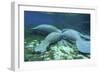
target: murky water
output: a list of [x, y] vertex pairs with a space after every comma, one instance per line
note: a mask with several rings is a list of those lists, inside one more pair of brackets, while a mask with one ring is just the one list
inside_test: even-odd
[[[44, 12], [28, 11], [24, 11], [24, 37], [25, 35], [24, 40], [24, 60], [27, 61], [36, 61], [53, 60], [68, 60], [79, 59], [83, 59], [87, 58], [86, 59], [90, 58], [90, 54], [82, 53], [80, 53], [77, 49], [76, 45], [71, 43], [68, 41], [66, 42], [70, 44], [67, 47], [63, 45], [59, 45], [58, 42], [50, 45], [49, 47], [48, 45], [47, 51], [46, 51], [43, 53], [36, 52], [34, 51], [35, 47], [39, 45], [41, 42], [42, 41], [44, 40], [46, 36], [40, 35], [42, 34], [38, 35], [31, 29], [33, 28], [40, 25], [45, 24], [52, 25], [56, 27], [61, 30], [66, 29], [73, 29], [81, 33], [81, 34], [90, 36], [90, 14], [86, 14], [72, 13], [65, 13], [49, 12]], [[74, 36], [73, 34], [72, 36]]]

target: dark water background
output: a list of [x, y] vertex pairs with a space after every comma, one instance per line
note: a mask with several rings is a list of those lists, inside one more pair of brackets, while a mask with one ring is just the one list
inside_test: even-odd
[[84, 34], [86, 34], [90, 35], [90, 14], [86, 14], [74, 13], [65, 13], [51, 12], [44, 12], [30, 11], [24, 11], [24, 21], [25, 27], [24, 25], [25, 29], [25, 34], [26, 38], [28, 36], [30, 36], [31, 28], [32, 28], [38, 25], [44, 24], [48, 24], [53, 25], [59, 28], [60, 29], [68, 28], [69, 29], [74, 29]]

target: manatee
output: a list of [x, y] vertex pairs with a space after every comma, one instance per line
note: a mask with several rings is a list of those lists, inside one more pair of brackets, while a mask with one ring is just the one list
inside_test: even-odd
[[61, 30], [60, 30], [54, 26], [52, 25], [46, 24], [42, 24], [36, 27], [32, 28], [33, 32], [37, 32], [38, 34], [47, 35], [52, 32], [61, 32]]
[[57, 42], [57, 41], [61, 40], [61, 33], [59, 32], [53, 32], [49, 34], [39, 45], [35, 48], [35, 52], [45, 52], [46, 51], [48, 46], [53, 43]]
[[90, 53], [90, 37], [86, 35], [84, 35], [77, 31], [72, 29], [63, 29], [62, 31], [54, 26], [53, 25], [43, 24], [41, 25], [40, 25], [34, 28], [31, 28], [35, 31], [39, 31], [38, 32], [40, 35], [41, 33], [45, 35], [46, 37], [35, 49], [36, 52], [45, 52], [48, 46], [51, 44], [59, 41], [62, 40], [62, 41], [58, 43], [62, 44], [64, 44], [62, 43], [66, 44], [67, 47], [67, 43], [63, 40], [70, 40], [75, 41], [76, 46], [79, 51], [83, 53]]
[[76, 42], [76, 44], [75, 42], [76, 46], [80, 52], [85, 53], [90, 53], [90, 41], [84, 40], [86, 39], [81, 38], [79, 32], [76, 31], [72, 29], [70, 29], [68, 30], [63, 32], [62, 37], [63, 35], [63, 39], [67, 40], [71, 40]]

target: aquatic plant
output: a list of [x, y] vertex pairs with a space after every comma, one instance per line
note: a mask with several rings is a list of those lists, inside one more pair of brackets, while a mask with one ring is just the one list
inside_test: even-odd
[[[24, 54], [25, 52], [24, 57], [25, 61], [41, 61], [45, 60], [43, 61], [56, 60], [65, 60], [80, 59], [86, 59], [84, 58], [88, 59], [88, 57], [87, 56], [82, 54], [83, 53], [78, 52], [76, 45], [72, 44], [68, 42], [66, 42], [67, 44], [67, 46], [63, 44], [58, 44], [62, 42], [63, 41], [58, 41], [57, 43], [53, 44], [50, 45], [44, 53], [38, 53], [34, 51], [35, 48], [39, 43], [41, 41], [37, 40], [32, 40], [34, 41], [30, 41], [28, 44], [26, 41], [25, 48]], [[30, 45], [29, 47], [27, 46], [32, 44], [33, 42], [33, 47], [32, 45], [30, 49]]]

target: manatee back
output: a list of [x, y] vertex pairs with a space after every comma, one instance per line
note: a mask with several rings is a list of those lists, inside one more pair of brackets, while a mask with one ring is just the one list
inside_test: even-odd
[[46, 35], [52, 32], [61, 32], [59, 29], [52, 25], [44, 24], [42, 24], [34, 28], [31, 29], [34, 31], [40, 33], [46, 34]]

